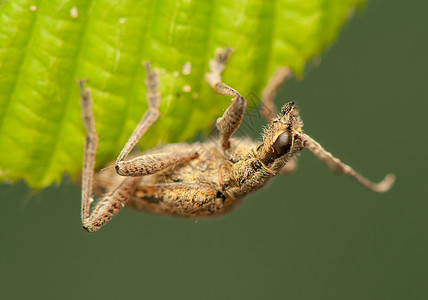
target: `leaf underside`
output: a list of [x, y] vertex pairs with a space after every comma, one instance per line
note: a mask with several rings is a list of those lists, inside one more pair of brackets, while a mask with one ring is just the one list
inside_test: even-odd
[[[146, 109], [143, 61], [150, 61], [160, 72], [161, 117], [139, 143], [142, 149], [165, 143], [190, 140], [200, 131], [207, 131], [215, 118], [221, 115], [230, 102], [230, 98], [216, 95], [204, 80], [204, 73], [208, 71], [208, 62], [214, 55], [216, 49], [231, 46], [234, 50], [223, 76], [224, 81], [244, 95], [259, 94], [277, 67], [286, 66], [292, 69], [297, 76], [301, 76], [305, 63], [316, 55], [335, 38], [350, 9], [361, 4], [364, 0], [186, 0], [179, 1], [169, 0], [71, 0], [13, 0], [0, 2], [0, 178], [14, 181], [23, 179], [34, 188], [41, 188], [60, 181], [64, 172], [74, 177], [81, 170], [83, 151], [84, 131], [80, 113], [77, 79], [88, 78], [87, 86], [91, 88], [97, 129], [100, 139], [97, 155], [97, 165], [102, 166], [116, 157]], [[186, 63], [191, 66], [190, 74], [183, 74], [183, 67]]]

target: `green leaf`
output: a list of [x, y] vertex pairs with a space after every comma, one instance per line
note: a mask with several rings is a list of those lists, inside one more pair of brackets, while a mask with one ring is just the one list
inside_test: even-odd
[[[214, 119], [231, 103], [229, 98], [216, 95], [205, 81], [204, 74], [208, 69], [208, 63], [217, 48], [231, 46], [234, 50], [223, 77], [224, 81], [246, 96], [251, 92], [258, 94], [278, 66], [289, 66], [300, 77], [305, 63], [317, 54], [335, 38], [350, 9], [365, 0], [211, 0], [141, 0], [13, 0], [0, 2], [0, 177], [13, 181], [24, 179], [35, 188], [45, 187], [60, 180], [64, 172], [75, 177], [81, 168], [84, 134], [80, 113], [77, 79], [89, 78], [88, 85], [92, 91], [97, 130], [100, 140], [96, 161], [100, 167], [115, 158], [146, 109], [143, 61], [150, 60], [153, 66], [159, 69], [162, 99], [161, 110], [162, 116], [143, 138], [140, 147], [145, 148], [164, 143], [181, 141], [193, 138], [198, 131], [206, 131]], [[189, 62], [192, 70], [188, 75], [183, 74], [182, 67]]]

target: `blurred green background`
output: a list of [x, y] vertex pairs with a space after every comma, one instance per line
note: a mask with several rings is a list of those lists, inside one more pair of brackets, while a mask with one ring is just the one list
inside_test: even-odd
[[[89, 235], [80, 228], [80, 189], [67, 180], [59, 187], [53, 187], [34, 195], [24, 184], [0, 186], [1, 211], [0, 216], [0, 299], [137, 299], [220, 299], [428, 299], [428, 199], [427, 195], [428, 101], [427, 79], [428, 61], [428, 1], [371, 0], [366, 11], [358, 14], [344, 27], [338, 40], [322, 57], [322, 62], [318, 68], [309, 66], [304, 81], [292, 81], [283, 86], [276, 100], [277, 106], [294, 99], [301, 109], [306, 132], [332, 152], [371, 179], [379, 181], [388, 171], [397, 174], [397, 183], [390, 192], [380, 195], [369, 192], [347, 177], [334, 175], [308, 151], [302, 151], [297, 172], [288, 176], [275, 178], [268, 187], [248, 197], [242, 206], [223, 218], [196, 221], [151, 215], [125, 209], [108, 225], [96, 234]], [[259, 136], [256, 124], [255, 139]]]

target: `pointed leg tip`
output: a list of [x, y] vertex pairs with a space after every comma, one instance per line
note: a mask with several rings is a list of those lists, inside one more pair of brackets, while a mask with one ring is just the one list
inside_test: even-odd
[[383, 193], [389, 191], [393, 185], [396, 179], [396, 177], [394, 174], [390, 173], [388, 174], [387, 174], [383, 180], [377, 185], [376, 192]]

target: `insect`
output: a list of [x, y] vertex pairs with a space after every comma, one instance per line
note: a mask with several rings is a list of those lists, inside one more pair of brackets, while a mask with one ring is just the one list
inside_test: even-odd
[[[384, 192], [390, 189], [395, 179], [394, 175], [389, 174], [379, 183], [373, 183], [333, 156], [307, 134], [303, 133], [299, 111], [293, 102], [284, 105], [280, 112], [276, 115], [273, 99], [276, 89], [291, 73], [285, 68], [278, 69], [263, 93], [262, 101], [263, 105], [262, 113], [269, 123], [261, 142], [255, 142], [249, 139], [231, 137], [240, 126], [246, 110], [246, 100], [236, 91], [222, 82], [221, 75], [231, 50], [227, 49], [217, 51], [215, 58], [210, 61], [210, 72], [206, 74], [207, 81], [217, 93], [234, 98], [230, 105], [216, 123], [219, 133], [219, 142], [211, 141], [190, 144], [184, 143], [166, 145], [130, 159], [125, 160], [140, 139], [160, 115], [158, 109], [160, 102], [158, 87], [159, 81], [157, 71], [152, 70], [149, 63], [145, 63], [148, 109], [135, 129], [116, 160], [115, 167], [94, 174], [95, 157], [98, 140], [92, 108], [92, 102], [89, 89], [84, 89], [84, 81], [79, 81], [83, 121], [86, 131], [82, 177], [82, 194], [81, 215], [83, 227], [87, 232], [96, 232], [125, 206], [164, 215], [191, 217], [195, 218], [222, 215], [238, 205], [246, 195], [263, 187], [273, 176], [293, 171], [296, 166], [296, 156], [304, 148], [308, 149], [332, 170], [349, 175], [365, 187], [375, 192]], [[94, 193], [103, 195], [90, 210]]]

